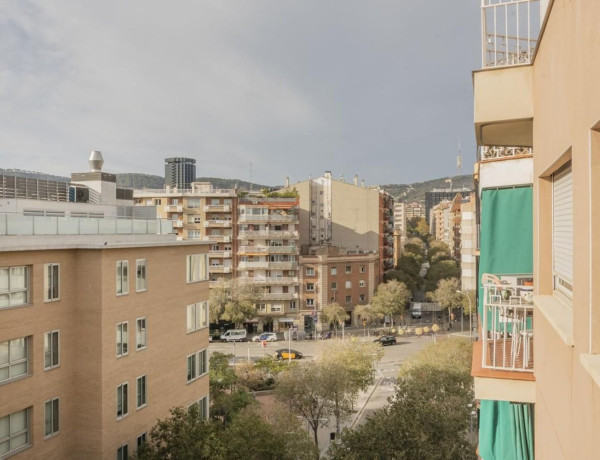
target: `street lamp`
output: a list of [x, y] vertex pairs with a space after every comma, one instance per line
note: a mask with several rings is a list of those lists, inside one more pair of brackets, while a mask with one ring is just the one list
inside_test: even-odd
[[[470, 297], [468, 294], [460, 290], [458, 290], [455, 292], [466, 296], [469, 302], [469, 315], [470, 337], [471, 342], [472, 340], [472, 305]], [[461, 331], [464, 331], [463, 325], [464, 317], [464, 309], [461, 305]]]

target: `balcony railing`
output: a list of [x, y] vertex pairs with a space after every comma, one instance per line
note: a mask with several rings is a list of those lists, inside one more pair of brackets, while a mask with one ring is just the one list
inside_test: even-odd
[[230, 266], [216, 265], [209, 265], [209, 273], [231, 273], [231, 268]]
[[238, 263], [238, 269], [268, 269], [269, 267], [269, 263], [268, 261], [264, 261], [250, 262], [242, 261]]
[[294, 245], [290, 246], [263, 246], [255, 245], [253, 246], [241, 246], [238, 251], [238, 254], [245, 254], [249, 253], [256, 254], [275, 254], [290, 253], [294, 254], [298, 252], [298, 247]]
[[483, 355], [482, 362], [482, 367], [498, 370], [528, 372], [534, 372], [534, 358], [533, 301], [533, 290], [532, 275], [497, 275], [483, 274], [483, 305], [482, 328]]
[[263, 223], [273, 222], [274, 223], [294, 223], [298, 222], [298, 215], [289, 215], [273, 214], [261, 215], [243, 214], [238, 217], [239, 222], [244, 223], [256, 222]]
[[263, 300], [294, 300], [299, 298], [298, 293], [263, 293], [262, 296]]
[[222, 228], [227, 228], [232, 227], [232, 221], [226, 219], [222, 220], [218, 219], [214, 219], [210, 220], [207, 220], [203, 222], [203, 226], [205, 227]]
[[179, 213], [183, 212], [183, 206], [181, 205], [167, 205], [165, 206], [164, 207], [164, 212], [171, 213], [177, 212]]
[[228, 250], [210, 250], [209, 253], [209, 258], [231, 258], [232, 252]]
[[484, 162], [487, 161], [491, 161], [500, 159], [513, 158], [525, 157], [533, 155], [533, 149], [530, 147], [521, 147], [499, 146], [482, 146], [480, 149], [480, 161]]
[[182, 220], [173, 220], [173, 227], [176, 228], [183, 228], [184, 224]]
[[294, 239], [298, 238], [298, 231], [288, 231], [266, 230], [259, 230], [257, 231], [240, 231], [238, 235], [238, 239], [255, 238], [261, 238]]
[[229, 205], [205, 205], [204, 207], [204, 211], [207, 212], [231, 212], [231, 206]]
[[248, 277], [246, 278], [238, 278], [240, 282], [245, 283], [263, 284], [272, 285], [290, 285], [298, 283], [298, 277]]
[[227, 243], [231, 242], [231, 236], [227, 235], [209, 235], [203, 237], [203, 241], [216, 242], [222, 242]]
[[279, 269], [290, 270], [294, 270], [298, 268], [297, 262], [293, 261], [283, 261], [281, 262], [269, 262], [269, 264], [268, 268], [271, 269]]
[[482, 68], [519, 65], [531, 63], [537, 43], [540, 27], [540, 0], [481, 0], [482, 44]]

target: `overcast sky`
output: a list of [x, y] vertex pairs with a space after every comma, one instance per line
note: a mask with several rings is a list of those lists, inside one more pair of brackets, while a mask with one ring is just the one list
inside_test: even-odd
[[82, 1], [40, 1], [10, 0], [0, 2], [0, 167], [27, 169], [62, 175], [88, 170], [87, 158], [92, 149], [102, 150], [106, 171], [164, 174], [164, 157], [183, 156], [197, 159], [197, 175], [249, 180], [252, 172], [253, 182], [272, 185], [283, 183], [287, 175], [293, 183], [332, 169], [334, 177], [358, 175], [369, 184], [406, 183], [457, 174], [456, 157], [460, 137], [463, 155], [463, 173], [470, 173], [475, 156], [471, 71], [480, 66], [480, 31], [479, 0], [344, 0]]

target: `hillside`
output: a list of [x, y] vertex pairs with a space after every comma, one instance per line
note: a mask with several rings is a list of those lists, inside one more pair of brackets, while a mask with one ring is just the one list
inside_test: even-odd
[[[381, 188], [396, 198], [405, 201], [423, 201], [425, 198], [425, 192], [435, 189], [444, 189], [450, 187], [450, 183], [446, 182], [449, 178], [440, 178], [422, 182], [417, 182], [410, 184], [393, 184], [381, 185]], [[473, 175], [462, 175], [451, 177], [453, 189], [459, 189], [464, 187], [469, 189], [473, 189]]]
[[32, 171], [17, 169], [6, 169], [0, 168], [0, 175], [3, 175], [20, 177], [36, 179], [57, 181], [66, 182], [70, 182], [70, 177], [59, 176]]
[[[139, 173], [121, 173], [117, 175], [117, 185], [124, 187], [130, 187], [136, 189], [146, 188], [155, 189], [159, 189], [164, 187], [164, 177], [156, 175], [143, 174]], [[212, 183], [213, 187], [217, 189], [228, 189], [239, 188], [243, 190], [249, 190], [252, 184], [252, 190], [261, 190], [267, 186], [258, 184], [254, 184], [236, 179], [226, 179], [210, 177], [197, 177], [195, 182], [208, 182]]]

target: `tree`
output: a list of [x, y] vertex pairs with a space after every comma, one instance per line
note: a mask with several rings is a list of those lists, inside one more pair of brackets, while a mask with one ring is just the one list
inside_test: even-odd
[[355, 306], [354, 311], [357, 317], [359, 317], [368, 324], [369, 324], [383, 316], [378, 312], [369, 304], [365, 304], [363, 305], [359, 305]]
[[476, 290], [464, 290], [461, 298], [463, 307], [463, 311], [468, 315], [476, 314]]
[[238, 280], [232, 280], [225, 286], [215, 288], [211, 290], [210, 297], [210, 315], [213, 322], [220, 319], [224, 319], [235, 323], [237, 327], [241, 327], [244, 321], [256, 316], [256, 305], [263, 299], [263, 293], [260, 287], [252, 283], [241, 282]]
[[399, 258], [395, 269], [386, 272], [385, 277], [387, 281], [394, 280], [404, 283], [414, 295], [423, 281], [420, 275], [421, 263], [415, 254], [408, 252], [404, 252]]
[[438, 303], [444, 309], [448, 310], [448, 316], [450, 322], [450, 314], [453, 309], [462, 306], [462, 294], [457, 292], [460, 288], [460, 281], [456, 278], [450, 278], [448, 279], [442, 279], [438, 282], [438, 286], [436, 290], [428, 295], [430, 299]]
[[229, 359], [234, 356], [230, 354], [225, 354], [218, 352], [213, 352], [210, 358], [209, 367], [209, 377], [211, 392], [213, 394], [218, 391], [225, 390], [231, 390], [233, 386], [237, 383], [238, 379], [234, 370], [229, 364]]
[[337, 329], [338, 325], [342, 325], [348, 317], [348, 313], [346, 311], [343, 307], [336, 303], [331, 303], [323, 306], [321, 314], [321, 319], [324, 324], [333, 324], [335, 328], [337, 336]]
[[411, 459], [416, 458], [439, 459], [476, 459], [475, 446], [470, 445], [466, 439], [470, 418], [470, 405], [473, 401], [472, 380], [470, 374], [471, 349], [469, 341], [458, 339], [444, 341], [430, 346], [426, 353], [420, 354], [408, 366], [404, 367], [389, 405], [376, 412], [355, 430], [344, 430], [340, 444], [332, 444], [328, 452], [330, 458], [337, 459]]
[[430, 266], [425, 277], [425, 292], [429, 292], [434, 291], [437, 287], [439, 280], [451, 278], [460, 278], [460, 268], [455, 260], [442, 260]]
[[406, 304], [411, 299], [411, 293], [406, 286], [406, 285], [400, 282], [392, 280], [386, 283], [383, 283], [378, 286], [376, 294], [373, 299], [372, 304], [374, 309], [381, 314], [389, 316], [391, 320], [391, 325], [393, 328], [394, 317], [403, 314], [405, 310]]

